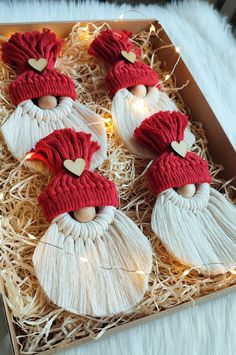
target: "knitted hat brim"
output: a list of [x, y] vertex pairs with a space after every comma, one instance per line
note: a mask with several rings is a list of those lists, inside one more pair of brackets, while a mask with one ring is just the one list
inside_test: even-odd
[[185, 158], [179, 156], [172, 152], [170, 153], [164, 153], [160, 158], [156, 159], [148, 171], [146, 175], [150, 189], [153, 193], [157, 195], [161, 193], [170, 188], [177, 188], [189, 184], [211, 183], [212, 179], [209, 170], [207, 161], [199, 157], [194, 153], [188, 152]]
[[112, 96], [114, 96], [116, 92], [122, 89], [132, 87], [138, 85], [142, 85], [154, 87], [154, 86], [160, 89], [160, 81], [157, 72], [144, 63], [138, 62], [133, 63], [128, 63], [122, 60], [115, 64], [109, 72], [106, 78], [106, 84]]
[[49, 95], [56, 96], [60, 96], [69, 97], [76, 101], [76, 95], [74, 83], [71, 78], [52, 69], [52, 70], [47, 69], [42, 73], [38, 73], [35, 71], [28, 71], [18, 76], [15, 81], [11, 83], [9, 90], [11, 99], [14, 105], [17, 105], [22, 102], [26, 100], [32, 99], [36, 99], [40, 97]]
[[39, 202], [43, 209], [46, 218], [49, 223], [52, 220], [63, 213], [70, 212], [86, 207], [94, 206], [95, 207], [112, 206], [117, 207], [118, 203], [118, 199], [116, 187], [114, 183], [98, 174], [87, 170], [85, 170], [81, 176], [77, 177], [65, 171], [62, 171], [54, 177], [44, 191], [39, 197]]

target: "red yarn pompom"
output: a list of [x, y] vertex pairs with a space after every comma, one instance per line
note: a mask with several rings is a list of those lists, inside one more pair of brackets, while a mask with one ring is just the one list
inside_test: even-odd
[[48, 62], [47, 69], [52, 69], [53, 68], [58, 55], [63, 45], [64, 41], [56, 39], [56, 34], [48, 29], [43, 29], [43, 32], [37, 31], [22, 33], [17, 32], [12, 35], [8, 42], [4, 42], [2, 45], [2, 60], [7, 64], [14, 68], [19, 74], [31, 69], [28, 63], [28, 59], [33, 58], [37, 60], [41, 58], [46, 58]]
[[177, 141], [180, 142], [184, 137], [184, 132], [188, 124], [188, 117], [184, 114], [178, 111], [161, 111], [156, 113], [150, 117], [144, 120], [139, 127], [135, 129], [134, 135], [141, 145], [142, 144], [151, 149], [158, 155], [163, 154], [161, 153], [165, 152], [171, 151], [170, 143], [173, 141]]
[[91, 135], [83, 132], [77, 132], [69, 128], [64, 129], [56, 130], [52, 133], [38, 142], [33, 150], [30, 151], [31, 155], [27, 160], [39, 160], [46, 164], [52, 173], [55, 174], [61, 170], [64, 170], [63, 164], [64, 160], [69, 159], [74, 161], [78, 158], [81, 158], [85, 160], [86, 164], [85, 168], [89, 169], [92, 157], [94, 153], [100, 149], [99, 143], [91, 140]]
[[135, 48], [133, 42], [130, 40], [131, 32], [126, 31], [112, 30], [108, 29], [102, 31], [93, 41], [88, 49], [88, 53], [96, 57], [102, 58], [107, 64], [113, 65], [120, 60], [122, 60], [121, 51], [123, 50], [128, 52], [133, 51], [138, 57], [141, 53], [141, 49]]

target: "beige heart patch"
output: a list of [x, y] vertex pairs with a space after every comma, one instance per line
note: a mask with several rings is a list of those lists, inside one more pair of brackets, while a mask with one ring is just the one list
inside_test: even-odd
[[43, 58], [41, 58], [37, 60], [33, 58], [31, 58], [28, 60], [28, 64], [34, 69], [40, 72], [41, 72], [47, 67], [48, 63], [47, 59]]
[[79, 177], [79, 175], [80, 177], [85, 169], [86, 163], [84, 159], [80, 158], [79, 158], [74, 161], [69, 159], [68, 159], [63, 162], [64, 167], [70, 172]]
[[172, 149], [178, 154], [184, 158], [186, 155], [188, 150], [188, 146], [186, 142], [184, 141], [180, 141], [179, 143], [176, 141], [172, 141], [171, 144]]
[[122, 50], [121, 53], [122, 56], [127, 60], [132, 63], [134, 63], [136, 60], [136, 54], [133, 52], [129, 52]]

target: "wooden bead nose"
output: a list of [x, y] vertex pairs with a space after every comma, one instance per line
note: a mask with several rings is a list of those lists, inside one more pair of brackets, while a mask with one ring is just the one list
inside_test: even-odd
[[93, 206], [89, 207], [82, 208], [73, 212], [74, 217], [77, 221], [82, 222], [87, 222], [91, 221], [95, 218], [96, 214], [96, 211], [95, 207], [91, 207]]
[[57, 105], [57, 98], [54, 96], [49, 95], [47, 96], [43, 96], [39, 98], [38, 99], [38, 106], [43, 109], [51, 109], [56, 107]]
[[137, 85], [135, 86], [131, 88], [130, 87], [130, 92], [134, 95], [138, 97], [145, 97], [147, 93], [147, 89], [145, 85]]
[[177, 191], [180, 195], [186, 198], [189, 198], [193, 197], [196, 191], [196, 188], [195, 184], [188, 184], [178, 188]]

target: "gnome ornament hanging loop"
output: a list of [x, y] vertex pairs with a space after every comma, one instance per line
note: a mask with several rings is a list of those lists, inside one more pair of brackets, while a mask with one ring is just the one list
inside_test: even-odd
[[[57, 39], [55, 34], [48, 29], [44, 29], [40, 31], [13, 34], [8, 41], [2, 44], [2, 59], [5, 63], [14, 68], [18, 76], [10, 85], [9, 90], [11, 100], [13, 104], [17, 105], [15, 110], [2, 126], [2, 132], [8, 148], [15, 157], [22, 162], [26, 153], [32, 149], [38, 141], [46, 136], [55, 130], [65, 128], [72, 128], [79, 131], [82, 130], [92, 134], [93, 138], [101, 144], [101, 148], [95, 155], [91, 167], [94, 169], [103, 162], [106, 157], [106, 133], [102, 118], [87, 107], [78, 102], [76, 98], [75, 86], [73, 80], [66, 75], [60, 73], [54, 68], [56, 60], [60, 52], [63, 45], [63, 40]], [[35, 165], [28, 161], [27, 165], [32, 168], [41, 170], [41, 164]]]
[[[39, 197], [39, 201], [43, 209], [47, 221], [51, 223], [48, 229], [37, 245], [33, 257], [33, 262], [38, 279], [48, 297], [57, 305], [77, 314], [89, 315], [98, 317], [107, 316], [126, 311], [140, 302], [148, 286], [148, 276], [151, 271], [152, 261], [152, 252], [150, 244], [136, 225], [123, 213], [117, 210], [118, 198], [116, 188], [113, 182], [90, 170], [90, 163], [99, 147], [97, 143], [91, 140], [91, 136], [83, 132], [76, 132], [70, 129], [63, 129], [54, 132], [39, 142], [32, 153], [31, 158], [42, 162], [47, 165], [54, 176]], [[142, 270], [141, 274], [134, 270]]]
[[[143, 120], [156, 112], [168, 110], [178, 110], [173, 101], [161, 90], [160, 81], [157, 72], [147, 65], [139, 61], [141, 53], [140, 49], [136, 48], [130, 38], [132, 33], [125, 31], [119, 31], [107, 29], [102, 31], [94, 40], [91, 44], [88, 51], [91, 55], [101, 58], [111, 67], [105, 80], [108, 89], [113, 97], [112, 104], [112, 116], [115, 129], [129, 150], [138, 157], [150, 159], [154, 157], [152, 151], [138, 143], [134, 135], [134, 130], [139, 127]], [[186, 127], [185, 138], [190, 149], [195, 139], [188, 126]]]
[[210, 187], [211, 178], [207, 162], [194, 153], [179, 151], [179, 146], [183, 138], [184, 130], [188, 123], [187, 116], [177, 112], [160, 112], [143, 121], [139, 128], [135, 129], [135, 135], [138, 141], [153, 150], [157, 156], [146, 173], [147, 181], [151, 191], [157, 196], [151, 219], [151, 225], [153, 230], [160, 239], [168, 251], [182, 263], [191, 267], [202, 273], [211, 275], [224, 273], [236, 267], [236, 208], [218, 192]]

